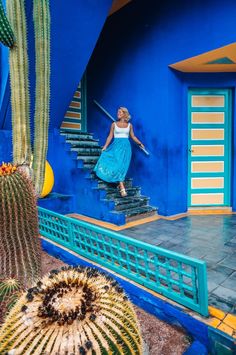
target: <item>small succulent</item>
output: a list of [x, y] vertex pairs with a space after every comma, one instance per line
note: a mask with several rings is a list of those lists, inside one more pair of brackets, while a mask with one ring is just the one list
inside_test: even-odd
[[0, 332], [0, 354], [58, 354], [62, 355], [71, 354], [136, 354], [142, 354], [142, 342], [137, 318], [132, 306], [123, 290], [116, 281], [96, 269], [79, 267], [69, 267], [59, 271], [54, 270], [26, 292], [18, 301], [9, 314]]

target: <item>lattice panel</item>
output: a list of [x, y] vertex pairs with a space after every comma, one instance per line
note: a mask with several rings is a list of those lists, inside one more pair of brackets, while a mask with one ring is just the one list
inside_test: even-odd
[[205, 262], [195, 259], [154, 246], [142, 242], [84, 222], [60, 215], [39, 207], [39, 215], [40, 231], [42, 235], [56, 242], [65, 246], [79, 254], [99, 264], [108, 268], [172, 299], [207, 316], [207, 290], [206, 267]]

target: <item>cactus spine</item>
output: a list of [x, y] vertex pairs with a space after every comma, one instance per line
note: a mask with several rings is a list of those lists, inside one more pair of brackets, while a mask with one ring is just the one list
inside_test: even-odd
[[116, 281], [94, 269], [78, 267], [74, 268], [70, 267], [60, 271], [54, 270], [40, 281], [20, 298], [9, 314], [0, 332], [0, 354], [19, 354], [58, 354], [62, 355], [71, 354], [93, 355], [100, 354], [133, 354], [137, 355], [142, 354], [142, 342], [139, 327], [135, 313], [123, 290]]
[[28, 68], [27, 41], [26, 36], [26, 20], [24, 4], [24, 0], [7, 0], [7, 11], [10, 23], [16, 36], [17, 46], [13, 47], [10, 51], [9, 57], [10, 63], [11, 98], [12, 110], [13, 143], [13, 159], [16, 164], [21, 164], [24, 162], [29, 163], [31, 159], [30, 127], [30, 106], [29, 91]]
[[2, 0], [0, 0], [0, 42], [4, 44], [6, 46], [11, 48], [13, 47], [15, 43], [15, 39], [13, 31], [7, 18], [5, 14], [4, 8], [2, 2]]
[[[13, 307], [17, 300], [20, 296], [21, 286], [18, 280], [12, 278], [8, 278], [6, 279], [0, 280], [0, 308], [3, 313], [6, 313]], [[0, 323], [1, 321], [1, 315], [0, 317]]]
[[35, 113], [34, 121], [35, 123], [33, 168], [34, 172], [34, 180], [36, 191], [39, 195], [41, 193], [44, 181], [45, 171], [45, 166], [48, 144], [49, 109], [50, 90], [50, 19], [49, 0], [34, 0], [34, 15], [35, 37], [36, 65], [36, 90]]
[[20, 281], [23, 286], [31, 286], [40, 276], [40, 268], [41, 270], [38, 223], [36, 200], [31, 182], [21, 170], [10, 164], [3, 164], [0, 168], [0, 255], [0, 275], [4, 278], [15, 278]]

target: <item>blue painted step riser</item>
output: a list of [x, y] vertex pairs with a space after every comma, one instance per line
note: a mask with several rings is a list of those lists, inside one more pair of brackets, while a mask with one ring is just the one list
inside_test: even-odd
[[[128, 198], [121, 198], [120, 193], [115, 184], [108, 184], [98, 179], [92, 171], [100, 154], [101, 149], [97, 140], [93, 140], [92, 135], [83, 136], [83, 139], [70, 139], [65, 142], [66, 136], [61, 137], [57, 133], [57, 142], [59, 141], [64, 150], [62, 156], [66, 155], [69, 160], [74, 162], [75, 166], [71, 171], [65, 171], [65, 179], [62, 171], [61, 174], [61, 183], [63, 179], [65, 182], [59, 186], [65, 186], [67, 191], [69, 191], [75, 195], [74, 201], [71, 205], [68, 211], [82, 214], [105, 221], [119, 225], [125, 224], [126, 220], [126, 216], [136, 216], [139, 211], [145, 215], [146, 212], [150, 211], [148, 205], [149, 199], [140, 195], [140, 187], [132, 187], [132, 179], [128, 179], [125, 183], [126, 189], [128, 193]], [[69, 161], [62, 166], [69, 166]], [[71, 183], [68, 185], [68, 180]]]

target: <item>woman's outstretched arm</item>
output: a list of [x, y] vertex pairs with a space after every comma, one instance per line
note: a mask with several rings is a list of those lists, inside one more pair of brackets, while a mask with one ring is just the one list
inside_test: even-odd
[[114, 135], [114, 123], [112, 123], [110, 130], [110, 132], [106, 140], [106, 142], [102, 149], [102, 151], [106, 150], [106, 149], [109, 145]]
[[130, 124], [130, 135], [131, 139], [141, 147], [144, 148], [144, 146], [134, 134], [134, 132], [132, 124]]

